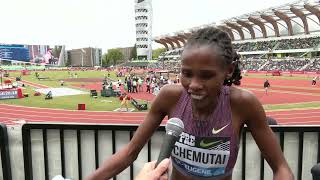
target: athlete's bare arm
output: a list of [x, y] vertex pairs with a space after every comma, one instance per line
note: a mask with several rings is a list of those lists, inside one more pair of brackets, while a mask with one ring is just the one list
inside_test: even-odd
[[98, 180], [109, 179], [113, 177], [122, 171], [130, 165], [137, 157], [139, 153], [143, 147], [148, 141], [163, 119], [168, 113], [173, 105], [179, 97], [179, 87], [178, 89], [173, 85], [169, 86], [164, 86], [154, 100], [151, 107], [144, 120], [135, 133], [131, 141], [122, 149], [108, 159], [104, 161], [101, 167], [98, 169], [87, 178], [87, 180]]
[[258, 146], [264, 157], [267, 161], [273, 171], [275, 180], [293, 180], [293, 175], [284, 157], [279, 144], [273, 132], [267, 123], [266, 119], [266, 115], [264, 110], [261, 104], [255, 96], [250, 92], [244, 90], [238, 89], [233, 89], [232, 98], [233, 109], [235, 108], [239, 115], [241, 119], [246, 121], [242, 121], [247, 125], [253, 136]]

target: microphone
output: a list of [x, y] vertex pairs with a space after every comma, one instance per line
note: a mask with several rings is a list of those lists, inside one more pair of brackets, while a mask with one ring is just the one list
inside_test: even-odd
[[157, 167], [160, 162], [166, 158], [170, 157], [172, 149], [174, 148], [175, 143], [179, 138], [180, 134], [182, 133], [184, 129], [184, 125], [182, 121], [178, 118], [170, 118], [167, 123], [165, 127], [166, 131], [166, 133], [163, 140], [157, 162], [156, 161], [155, 167]]

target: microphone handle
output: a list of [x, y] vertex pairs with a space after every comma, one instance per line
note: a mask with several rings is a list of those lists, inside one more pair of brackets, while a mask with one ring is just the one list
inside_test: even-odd
[[170, 157], [172, 151], [174, 147], [175, 143], [178, 139], [180, 137], [176, 137], [172, 135], [165, 134], [165, 136], [163, 140], [157, 162], [156, 161], [155, 167], [157, 167], [160, 162], [165, 159]]

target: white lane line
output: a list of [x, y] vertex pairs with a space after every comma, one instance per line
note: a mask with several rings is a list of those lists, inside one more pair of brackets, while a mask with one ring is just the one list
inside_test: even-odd
[[44, 114], [45, 115], [56, 115], [71, 116], [75, 116], [79, 117], [83, 116], [94, 117], [117, 117], [128, 118], [133, 117], [133, 118], [137, 117], [142, 118], [140, 117], [145, 117], [145, 114], [139, 115], [123, 113], [110, 113], [106, 112], [103, 114], [93, 114], [81, 112], [73, 114], [69, 114], [66, 112], [55, 112], [37, 111], [32, 111], [17, 109], [8, 109], [2, 108], [0, 107], [1, 114], [0, 115], [6, 113], [6, 111], [8, 111], [18, 113], [22, 115], [33, 113], [40, 115]]

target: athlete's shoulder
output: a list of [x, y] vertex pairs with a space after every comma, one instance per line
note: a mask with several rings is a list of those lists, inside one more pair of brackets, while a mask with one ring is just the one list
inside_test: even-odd
[[169, 112], [171, 111], [171, 107], [172, 109], [178, 101], [183, 91], [183, 87], [181, 85], [177, 85], [173, 84], [174, 85], [169, 84], [171, 85], [166, 85], [161, 88], [158, 95], [156, 97], [153, 102], [153, 104], [157, 104], [163, 111]]
[[251, 114], [258, 113], [257, 111], [263, 107], [258, 99], [251, 91], [236, 87], [231, 87], [230, 92], [230, 101], [232, 110], [238, 114], [241, 119], [246, 118]]
[[231, 105], [234, 107], [240, 108], [247, 107], [251, 104], [255, 104], [258, 100], [255, 95], [251, 91], [237, 87], [232, 86], [231, 88], [230, 86], [230, 93]]
[[172, 98], [179, 98], [183, 91], [183, 87], [181, 85], [177, 84], [166, 84], [168, 85], [164, 85], [161, 89], [159, 94], [160, 94], [165, 97]]

